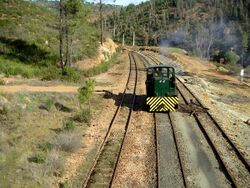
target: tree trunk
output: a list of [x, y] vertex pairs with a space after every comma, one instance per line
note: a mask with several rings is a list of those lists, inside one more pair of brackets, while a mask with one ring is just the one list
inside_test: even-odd
[[68, 66], [71, 67], [72, 63], [72, 48], [73, 40], [71, 35], [70, 39], [69, 52], [69, 59]]
[[133, 39], [132, 46], [135, 46], [135, 32], [133, 32]]
[[210, 55], [210, 49], [213, 43], [213, 34], [210, 34], [210, 40], [208, 44], [207, 52], [206, 53], [206, 57], [209, 57]]
[[62, 0], [60, 0], [60, 5], [59, 3], [60, 9], [60, 19], [59, 38], [60, 43], [59, 46], [59, 53], [60, 61], [60, 65], [63, 71], [64, 67], [63, 58], [63, 11], [62, 4]]
[[113, 33], [113, 37], [115, 40], [116, 34], [116, 27], [114, 22]]
[[147, 33], [145, 26], [144, 28], [144, 35], [143, 33], [144, 41], [144, 45], [147, 46], [148, 46], [149, 36], [148, 35], [148, 31]]
[[103, 4], [102, 6], [102, 0], [100, 0], [100, 11], [99, 9], [100, 13], [100, 31], [101, 29], [100, 34], [100, 40], [102, 46], [103, 44], [103, 15], [102, 8]]
[[69, 64], [70, 59], [70, 55], [69, 42], [69, 32], [68, 19], [68, 15], [66, 11], [65, 13], [65, 25], [66, 39], [66, 60], [65, 64], [66, 66], [70, 66], [70, 62]]
[[126, 45], [125, 44], [125, 34], [123, 32], [122, 39], [122, 46]]

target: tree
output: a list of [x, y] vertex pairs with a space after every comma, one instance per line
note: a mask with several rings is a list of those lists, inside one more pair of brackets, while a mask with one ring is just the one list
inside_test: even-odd
[[[103, 2], [104, 1], [100, 0], [99, 4], [99, 8], [100, 20], [100, 42], [102, 46], [103, 44], [103, 38], [104, 34], [102, 33], [104, 33], [103, 29], [104, 31], [103, 20]], [[115, 0], [112, 1], [115, 2]], [[115, 26], [114, 27], [115, 29]]]
[[248, 33], [242, 29], [240, 28], [241, 37], [242, 41], [242, 54], [245, 54], [247, 52], [248, 46]]
[[74, 19], [81, 10], [82, 8], [82, 4], [81, 0], [65, 0], [63, 7], [64, 8], [65, 22], [66, 46], [66, 61], [65, 65], [70, 67], [71, 65], [71, 61], [72, 61], [71, 57], [72, 53], [71, 54], [72, 48], [72, 43], [73, 39], [72, 38], [72, 34], [71, 27], [73, 27], [77, 24], [75, 22], [74, 24]]
[[225, 56], [225, 60], [229, 63], [236, 64], [240, 59], [240, 58], [234, 51], [230, 50], [231, 51], [227, 51], [224, 56]]
[[63, 0], [60, 0], [59, 7], [60, 16], [59, 31], [59, 51], [60, 65], [62, 70], [64, 69], [63, 54]]
[[100, 40], [102, 46], [103, 44], [103, 7], [102, 0], [100, 0], [100, 5], [99, 9], [100, 15]]

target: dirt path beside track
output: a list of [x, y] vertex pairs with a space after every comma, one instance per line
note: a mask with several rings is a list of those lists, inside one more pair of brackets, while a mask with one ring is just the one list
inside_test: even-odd
[[9, 93], [26, 92], [48, 92], [65, 93], [76, 93], [78, 89], [78, 87], [76, 86], [67, 86], [63, 85], [51, 86], [32, 86], [25, 84], [21, 85], [8, 85], [0, 86], [0, 92]]

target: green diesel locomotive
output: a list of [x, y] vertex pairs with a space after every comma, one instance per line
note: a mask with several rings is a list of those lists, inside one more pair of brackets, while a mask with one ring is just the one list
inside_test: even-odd
[[147, 68], [146, 93], [147, 93], [146, 103], [148, 107], [150, 112], [159, 112], [174, 111], [177, 109], [178, 105], [178, 101], [176, 85], [175, 79], [175, 71], [173, 67], [171, 67], [164, 65], [152, 65], [148, 67]]

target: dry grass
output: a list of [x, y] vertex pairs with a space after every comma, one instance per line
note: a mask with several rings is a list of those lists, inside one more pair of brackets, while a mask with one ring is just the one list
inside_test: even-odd
[[53, 145], [55, 149], [61, 150], [67, 152], [72, 152], [82, 147], [81, 138], [80, 136], [76, 135], [76, 133], [74, 132], [63, 132], [59, 134], [53, 142]]
[[52, 150], [47, 156], [47, 158], [45, 162], [46, 167], [52, 172], [55, 174], [62, 174], [62, 173], [64, 169], [64, 159], [62, 155], [61, 155], [59, 151], [55, 150]]
[[[74, 107], [78, 106], [77, 96], [70, 94], [44, 93], [26, 93], [10, 94], [0, 93], [0, 96], [2, 96], [8, 100], [7, 116], [4, 115], [0, 115], [0, 169], [0, 187], [50, 187], [63, 175], [64, 167], [64, 158], [72, 151], [82, 146], [81, 141], [81, 136], [79, 136], [79, 132], [83, 133], [85, 126], [77, 126], [74, 130], [66, 131], [60, 131], [63, 125], [63, 120], [70, 118], [74, 113], [67, 113], [56, 110], [51, 106], [53, 99], [70, 107]], [[49, 111], [39, 109], [39, 105], [46, 103]], [[33, 156], [33, 161], [27, 160]], [[6, 114], [4, 110], [2, 114]], [[20, 107], [25, 106], [25, 108]]]

